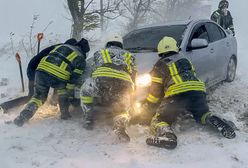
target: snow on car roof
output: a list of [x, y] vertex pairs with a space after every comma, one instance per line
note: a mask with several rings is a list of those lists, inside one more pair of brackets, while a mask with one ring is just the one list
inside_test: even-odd
[[156, 27], [162, 26], [175, 25], [185, 25], [189, 24], [192, 20], [181, 20], [179, 21], [170, 21], [166, 23], [158, 24], [153, 24], [141, 26], [136, 29], [139, 29], [145, 28]]
[[137, 27], [139, 28], [133, 30], [137, 30], [145, 28], [158, 27], [162, 26], [177, 25], [187, 25], [191, 23], [200, 22], [202, 22], [211, 21], [207, 19], [195, 19], [193, 20], [189, 19], [187, 20], [182, 20], [174, 21], [170, 21], [166, 23], [158, 24], [153, 24]]

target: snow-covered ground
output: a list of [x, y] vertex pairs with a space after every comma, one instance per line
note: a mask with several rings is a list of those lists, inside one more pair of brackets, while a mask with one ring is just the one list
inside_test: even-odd
[[103, 126], [104, 123], [99, 123], [94, 131], [87, 131], [82, 128], [81, 120], [79, 114], [75, 114], [72, 120], [68, 121], [62, 121], [58, 119], [59, 115], [56, 107], [50, 106], [43, 107], [35, 117], [27, 124], [22, 128], [18, 128], [14, 125], [10, 124], [6, 124], [3, 122], [14, 118], [22, 107], [15, 109], [8, 115], [1, 115], [0, 118], [0, 165], [4, 168], [32, 168], [39, 167], [64, 168], [73, 167], [77, 168], [86, 167], [101, 167], [112, 168], [119, 167], [138, 168], [151, 167], [155, 168], [160, 167], [176, 168], [195, 167], [220, 168], [218, 167], [235, 168], [244, 168], [248, 167], [248, 162], [247, 158], [248, 154], [248, 98], [244, 93], [248, 93], [248, 81], [243, 78], [239, 75], [233, 83], [226, 83], [217, 87], [209, 97], [210, 109], [216, 113], [234, 121], [240, 130], [237, 133], [237, 138], [233, 140], [226, 139], [214, 131], [196, 124], [192, 120], [187, 120], [175, 126], [179, 141], [178, 147], [174, 150], [168, 150], [150, 147], [145, 144], [145, 139], [148, 134], [148, 128], [136, 125], [129, 128], [129, 132], [132, 139], [130, 143], [126, 144], [120, 144], [115, 138], [110, 126]]
[[[160, 167], [176, 168], [195, 167], [217, 168], [221, 167], [232, 168], [248, 168], [248, 100], [246, 93], [248, 93], [248, 76], [246, 72], [245, 64], [246, 58], [243, 57], [247, 50], [243, 48], [239, 48], [239, 52], [241, 61], [237, 74], [236, 80], [231, 83], [225, 83], [215, 87], [209, 96], [209, 103], [211, 111], [235, 122], [239, 130], [236, 139], [232, 140], [225, 139], [220, 135], [212, 130], [198, 125], [191, 120], [187, 120], [176, 125], [175, 127], [178, 138], [178, 147], [174, 150], [168, 150], [147, 146], [145, 140], [149, 132], [147, 127], [136, 125], [129, 128], [129, 132], [132, 139], [130, 143], [126, 144], [119, 144], [111, 130], [112, 127], [100, 122], [93, 131], [87, 131], [82, 128], [81, 118], [80, 114], [74, 113], [73, 119], [69, 121], [60, 121], [57, 107], [45, 105], [35, 116], [29, 123], [20, 128], [12, 124], [7, 124], [4, 122], [14, 119], [22, 108], [13, 109], [8, 115], [0, 115], [0, 167], [7, 168], [33, 168], [37, 167], [44, 168], [64, 168], [73, 167], [77, 168], [88, 167], [103, 167], [110, 168], [119, 167], [138, 168], [151, 167], [155, 168]], [[11, 85], [9, 91], [18, 90]]]

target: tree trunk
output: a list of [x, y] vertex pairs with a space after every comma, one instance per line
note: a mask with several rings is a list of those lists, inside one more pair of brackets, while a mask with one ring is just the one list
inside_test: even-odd
[[72, 38], [74, 38], [78, 40], [81, 38], [81, 34], [83, 33], [83, 30], [79, 28], [82, 26], [80, 26], [81, 24], [74, 23], [72, 27]]
[[100, 19], [101, 31], [103, 31], [103, 24], [104, 20], [103, 15], [104, 15], [103, 8], [103, 0], [100, 0]]
[[[73, 20], [72, 33], [72, 37], [78, 40], [79, 38], [80, 40], [81, 29], [80, 31], [81, 24], [80, 19], [81, 21], [80, 16], [79, 5], [79, 1], [77, 0], [67, 0], [69, 9]], [[82, 1], [81, 4], [82, 5]], [[80, 7], [82, 8], [82, 6]]]

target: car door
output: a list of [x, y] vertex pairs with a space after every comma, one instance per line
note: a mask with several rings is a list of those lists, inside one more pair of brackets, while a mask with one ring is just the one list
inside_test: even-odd
[[204, 23], [200, 23], [200, 24], [195, 25], [190, 34], [190, 36], [188, 42], [188, 48], [186, 53], [185, 54], [186, 56], [190, 58], [196, 70], [196, 73], [198, 77], [208, 85], [209, 82], [211, 82], [210, 79], [213, 78], [215, 66], [215, 53], [213, 47], [211, 45], [205, 48], [197, 49], [190, 49], [191, 43], [192, 40], [196, 38], [201, 38], [206, 39], [209, 43], [209, 36], [206, 28]]
[[214, 83], [216, 83], [222, 80], [223, 78], [224, 73], [226, 72], [227, 62], [228, 61], [227, 58], [229, 51], [230, 43], [229, 43], [225, 33], [222, 29], [218, 28], [220, 27], [214, 23], [210, 22], [208, 22], [207, 21], [206, 26], [209, 36], [209, 46], [213, 46], [211, 47], [215, 50], [216, 56], [216, 63], [215, 78], [213, 79]]

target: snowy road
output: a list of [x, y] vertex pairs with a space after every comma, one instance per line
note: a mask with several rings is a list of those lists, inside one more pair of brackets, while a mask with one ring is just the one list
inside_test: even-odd
[[247, 127], [248, 123], [248, 96], [243, 93], [248, 93], [248, 81], [239, 74], [233, 83], [225, 83], [215, 88], [209, 97], [209, 101], [211, 110], [229, 119], [234, 121], [240, 130], [237, 134], [237, 138], [233, 140], [224, 139], [218, 134], [211, 130], [202, 127], [190, 121], [184, 122], [180, 125], [176, 125], [176, 132], [179, 138], [178, 147], [172, 151], [148, 146], [145, 144], [148, 128], [140, 126], [130, 126], [129, 131], [132, 139], [129, 144], [119, 144], [114, 137], [110, 126], [97, 125], [96, 129], [92, 131], [86, 131], [82, 128], [80, 119], [76, 116], [70, 121], [61, 121], [58, 119], [59, 115], [55, 107], [48, 107], [49, 111], [42, 110], [27, 124], [22, 128], [18, 128], [12, 124], [8, 125], [3, 122], [14, 118], [18, 113], [21, 107], [12, 111], [10, 115], [0, 115], [0, 167], [5, 168], [34, 168], [38, 167], [43, 168], [66, 168], [99, 167], [114, 168], [118, 167], [139, 168], [151, 167], [155, 168], [160, 167], [175, 168], [200, 167], [217, 168], [221, 167], [230, 168], [248, 168], [248, 131]]

